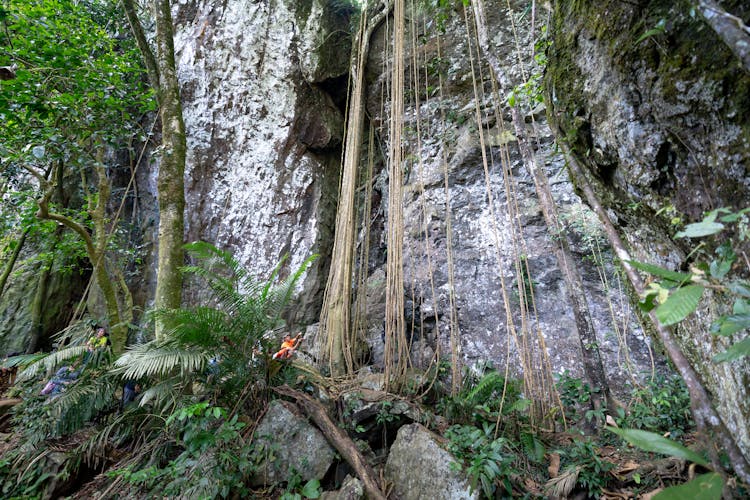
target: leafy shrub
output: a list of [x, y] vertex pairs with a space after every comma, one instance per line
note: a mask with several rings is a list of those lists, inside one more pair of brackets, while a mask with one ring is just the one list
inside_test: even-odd
[[588, 384], [581, 379], [570, 376], [569, 372], [566, 369], [562, 374], [558, 375], [558, 380], [556, 385], [565, 416], [566, 420], [570, 422], [576, 422], [579, 418], [582, 408], [590, 405], [593, 390]]
[[607, 473], [615, 467], [613, 463], [603, 460], [599, 455], [598, 450], [594, 442], [588, 439], [576, 439], [570, 447], [560, 450], [561, 457], [568, 464], [568, 468], [575, 467], [578, 471], [578, 476], [577, 483], [586, 489], [590, 497], [598, 498], [611, 479], [611, 476]]
[[669, 432], [674, 439], [682, 435], [693, 426], [689, 393], [682, 379], [676, 375], [658, 376], [648, 381], [646, 385], [633, 391], [631, 400], [626, 413], [623, 409], [618, 410], [619, 416], [617, 424], [621, 427], [647, 430], [661, 434]]
[[446, 396], [437, 403], [438, 412], [453, 422], [468, 424], [473, 423], [480, 425], [484, 422], [490, 422], [494, 424], [501, 410], [506, 415], [515, 410], [524, 409], [529, 401], [521, 398], [519, 381], [508, 380], [491, 365], [491, 363], [480, 367], [476, 373], [465, 369], [461, 390], [454, 396]]
[[138, 470], [123, 469], [109, 474], [113, 476], [122, 476], [130, 483], [145, 488], [149, 493], [190, 498], [226, 498], [231, 494], [247, 495], [245, 480], [254, 469], [252, 446], [243, 439], [241, 431], [246, 425], [235, 415], [230, 417], [225, 409], [201, 402], [177, 410], [167, 419], [165, 431], [177, 436], [177, 444], [183, 451], [163, 468], [155, 465]]
[[509, 451], [507, 439], [501, 437], [496, 439], [493, 437], [494, 429], [493, 425], [487, 423], [481, 429], [473, 426], [455, 425], [446, 430], [446, 436], [449, 440], [448, 450], [462, 462], [450, 464], [454, 468], [463, 469], [464, 463], [470, 479], [472, 491], [480, 487], [486, 498], [495, 498], [497, 487], [501, 485], [508, 496], [513, 494], [510, 478], [516, 471], [512, 467], [516, 458], [514, 454]]

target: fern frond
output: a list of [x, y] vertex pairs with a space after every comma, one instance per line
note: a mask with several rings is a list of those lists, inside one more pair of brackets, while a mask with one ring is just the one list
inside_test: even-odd
[[96, 372], [74, 382], [67, 386], [64, 391], [57, 396], [50, 399], [48, 403], [51, 412], [56, 418], [55, 434], [59, 436], [68, 434], [79, 429], [102, 410], [116, 404], [115, 393], [119, 385], [119, 379], [111, 373], [105, 373]]
[[502, 392], [502, 387], [504, 383], [504, 376], [496, 371], [490, 371], [485, 374], [469, 392], [466, 396], [466, 400], [472, 404], [476, 404], [483, 403], [492, 396], [493, 392]]
[[48, 356], [48, 353], [35, 353], [33, 354], [24, 354], [10, 357], [4, 360], [4, 361], [0, 366], [7, 368], [18, 367], [22, 369]]
[[298, 269], [284, 280], [268, 290], [264, 295], [266, 302], [265, 312], [271, 318], [278, 318], [281, 314], [283, 310], [289, 303], [293, 296], [295, 288], [299, 280], [308, 269], [311, 264], [318, 258], [318, 254], [313, 254], [304, 261], [298, 268]]
[[139, 406], [142, 407], [150, 403], [154, 406], [158, 414], [164, 415], [171, 412], [177, 405], [179, 401], [179, 389], [185, 381], [175, 377], [170, 377], [155, 384], [145, 390], [142, 395], [139, 402]]
[[217, 345], [223, 336], [231, 333], [231, 318], [223, 311], [208, 307], [198, 307], [190, 309], [178, 309], [170, 311], [163, 315], [165, 322], [169, 327], [165, 335], [172, 340], [181, 344], [191, 344], [209, 347]]
[[168, 343], [158, 344], [154, 341], [133, 346], [117, 359], [115, 366], [119, 367], [118, 373], [124, 378], [136, 380], [159, 375], [167, 375], [177, 368], [184, 374], [192, 372], [202, 371], [210, 356], [195, 346], [181, 346], [175, 343]]
[[18, 374], [17, 379], [19, 381], [29, 380], [38, 376], [41, 371], [51, 371], [65, 361], [83, 356], [87, 351], [86, 346], [72, 346], [63, 348], [49, 354], [41, 356], [38, 360], [33, 362]]

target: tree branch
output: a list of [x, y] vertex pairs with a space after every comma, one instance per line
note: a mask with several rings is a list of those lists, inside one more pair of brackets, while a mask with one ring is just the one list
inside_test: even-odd
[[293, 398], [301, 405], [303, 409], [324, 434], [327, 439], [338, 451], [341, 455], [352, 467], [363, 482], [368, 498], [375, 500], [386, 500], [385, 496], [378, 485], [374, 471], [367, 463], [350, 438], [337, 426], [331, 420], [322, 405], [306, 394], [295, 390], [286, 385], [273, 388], [275, 392], [281, 395]]
[[157, 102], [159, 99], [159, 86], [160, 76], [158, 66], [153, 52], [147, 41], [143, 27], [137, 14], [133, 0], [121, 0], [133, 34], [147, 70], [148, 79], [151, 86], [157, 94]]
[[750, 28], [743, 23], [742, 19], [728, 13], [713, 0], [699, 0], [694, 3], [694, 8], [698, 10], [708, 24], [741, 62], [745, 70], [750, 72]]

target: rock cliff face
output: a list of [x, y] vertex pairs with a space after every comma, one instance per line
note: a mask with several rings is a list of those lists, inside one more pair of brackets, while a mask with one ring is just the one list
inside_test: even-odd
[[[546, 173], [561, 216], [562, 232], [546, 226], [535, 184], [522, 159], [505, 89], [498, 93], [491, 82], [489, 68], [477, 47], [472, 15], [458, 2], [441, 11], [418, 9], [409, 13], [404, 125], [404, 290], [415, 365], [425, 365], [454, 349], [467, 366], [489, 362], [516, 375], [552, 370], [583, 377], [581, 347], [564, 279], [553, 252], [561, 237], [569, 238], [575, 263], [580, 268], [608, 381], [616, 391], [662, 362], [643, 329], [596, 218], [578, 198], [555, 141], [565, 141], [588, 171], [588, 178], [637, 259], [676, 269], [688, 269], [691, 242], [674, 242], [675, 219], [691, 223], [716, 207], [744, 208], [750, 195], [750, 79], [705, 23], [691, 15], [687, 3], [667, 1], [561, 0], [533, 21], [525, 0], [486, 0], [489, 44], [524, 111], [523, 124], [538, 164]], [[186, 240], [205, 240], [232, 252], [247, 267], [264, 276], [288, 253], [281, 275], [294, 271], [312, 252], [322, 255], [305, 277], [290, 323], [314, 333], [329, 267], [338, 192], [353, 8], [346, 0], [176, 0], [174, 8], [177, 61], [189, 147], [186, 175]], [[358, 200], [358, 260], [365, 274], [353, 282], [356, 297], [365, 299], [367, 340], [374, 365], [382, 360], [389, 194], [387, 164], [392, 23], [387, 22], [375, 33], [367, 59], [367, 125]], [[710, 360], [728, 344], [710, 335], [709, 326], [721, 304], [715, 299], [676, 330], [682, 346], [714, 398], [722, 417], [750, 459], [750, 359], [717, 365]], [[33, 290], [26, 275], [15, 279], [0, 303], [0, 341], [7, 351], [23, 348]], [[154, 250], [157, 164], [138, 172], [138, 197], [146, 250]], [[45, 328], [54, 330], [85, 284], [62, 281], [58, 273], [50, 285]], [[409, 463], [415, 443], [434, 448], [436, 444], [415, 425], [400, 431], [398, 449]], [[136, 301], [147, 308], [154, 279], [153, 262], [145, 266]], [[724, 6], [746, 20], [750, 11], [740, 0], [726, 0]], [[550, 58], [546, 70], [530, 56], [536, 41]], [[404, 466], [389, 459], [387, 471], [396, 478]], [[446, 490], [465, 497], [459, 477]], [[549, 14], [549, 41], [540, 29], [540, 20]], [[185, 301], [199, 302], [201, 290], [189, 289]], [[546, 106], [537, 100], [544, 73]], [[451, 332], [460, 334], [460, 346], [450, 346]], [[545, 352], [524, 356], [531, 345]]]
[[[442, 27], [438, 25], [439, 12], [420, 12], [412, 17], [416, 50], [409, 53], [407, 73], [414, 82], [416, 64], [421, 90], [408, 89], [405, 116], [406, 139], [404, 252], [407, 296], [419, 306], [416, 311], [428, 324], [421, 333], [432, 347], [437, 336], [444, 352], [449, 350], [447, 333], [452, 319], [449, 294], [453, 291], [463, 359], [469, 364], [487, 360], [504, 367], [509, 345], [512, 370], [520, 371], [519, 346], [532, 344], [537, 333], [542, 335], [551, 359], [552, 371], [582, 375], [580, 344], [562, 274], [553, 253], [558, 238], [545, 224], [532, 178], [522, 162], [507, 103], [493, 95], [484, 56], [478, 55], [471, 21], [468, 29], [459, 4]], [[537, 106], [524, 117], [539, 166], [547, 172], [563, 221], [573, 245], [576, 264], [580, 267], [608, 378], [618, 387], [632, 374], [650, 368], [648, 340], [643, 334], [612, 271], [611, 257], [605, 249], [602, 268], [593, 257], [603, 240], [595, 219], [575, 195], [545, 119], [543, 106]], [[522, 75], [539, 77], [542, 69], [534, 64], [519, 65], [516, 42], [525, 50], [533, 46], [529, 17], [522, 14], [525, 2], [491, 2], [486, 3], [491, 44], [510, 82], [521, 83]], [[382, 97], [388, 86], [388, 36], [384, 26], [376, 36], [368, 63], [370, 77], [368, 109], [383, 143], [387, 142], [387, 108]], [[381, 173], [374, 186], [387, 198], [387, 174]], [[477, 100], [487, 167], [485, 172], [475, 107]], [[534, 304], [525, 311], [520, 296], [529, 299], [532, 290]], [[382, 224], [373, 223], [374, 229], [387, 224], [387, 215], [381, 211]], [[509, 328], [506, 319], [506, 301], [514, 329]], [[370, 307], [376, 317], [382, 308]], [[471, 80], [478, 79], [477, 95]], [[517, 266], [529, 268], [519, 274]]]
[[[189, 148], [186, 177], [187, 240], [207, 240], [234, 252], [241, 262], [261, 273], [270, 272], [284, 254], [290, 254], [284, 272], [295, 269], [313, 252], [327, 255], [337, 190], [337, 172], [342, 130], [341, 100], [345, 95], [329, 95], [341, 86], [336, 79], [347, 71], [349, 51], [348, 22], [353, 10], [316, 0], [312, 2], [288, 0], [269, 2], [231, 0], [226, 2], [180, 1], [175, 10], [177, 60]], [[321, 258], [307, 277], [307, 287], [298, 319], [311, 320], [320, 301], [320, 284], [327, 272], [327, 259]]]
[[[750, 77], [725, 45], [699, 16], [693, 15], [687, 2], [650, 1], [634, 4], [619, 2], [557, 2], [553, 23], [553, 40], [546, 79], [550, 100], [550, 114], [582, 165], [588, 170], [589, 179], [638, 260], [660, 264], [673, 270], [687, 269], [688, 255], [697, 242], [671, 239], [677, 229], [671, 224], [673, 217], [686, 223], [701, 220], [704, 212], [721, 207], [744, 209], [750, 197]], [[719, 306], [713, 302], [676, 329], [682, 347], [717, 402], [724, 420], [740, 443], [746, 457], [750, 458], [750, 360], [718, 364], [711, 359], [727, 347], [727, 342], [708, 333]], [[723, 7], [747, 22], [750, 11], [746, 2], [722, 2]]]
[[[242, 262], [260, 273], [269, 271], [286, 251], [292, 255], [286, 269], [293, 269], [311, 252], [323, 255], [307, 278], [295, 321], [302, 325], [316, 322], [328, 262], [336, 204], [343, 107], [346, 97], [346, 70], [350, 50], [342, 31], [347, 31], [350, 13], [338, 2], [316, 0], [311, 3], [286, 0], [272, 2], [183, 0], [175, 7], [176, 43], [189, 150], [187, 180], [187, 239], [204, 239], [234, 252]], [[415, 319], [416, 363], [428, 361], [438, 345], [446, 353], [451, 323], [460, 330], [462, 356], [468, 365], [485, 360], [504, 367], [510, 345], [512, 369], [519, 373], [518, 347], [541, 334], [548, 349], [552, 370], [582, 376], [580, 347], [561, 274], [551, 251], [556, 239], [544, 225], [531, 177], [523, 168], [506, 107], [492, 98], [485, 68], [468, 58], [476, 46], [468, 42], [462, 9], [447, 12], [449, 21], [439, 27], [432, 17], [442, 13], [416, 11], [408, 28], [416, 43], [415, 59], [406, 72], [428, 68], [420, 91], [407, 90], [405, 186], [405, 292], [413, 309], [406, 316]], [[526, 116], [529, 128], [574, 240], [609, 377], [615, 386], [651, 365], [649, 345], [621, 290], [606, 249], [601, 268], [588, 261], [601, 239], [595, 222], [573, 193], [541, 108]], [[384, 306], [383, 289], [387, 187], [380, 151], [387, 148], [387, 107], [381, 97], [387, 81], [390, 36], [386, 23], [374, 37], [368, 61], [368, 115], [375, 131], [373, 191], [369, 192], [363, 179], [359, 218], [361, 234], [369, 233], [368, 276], [366, 288], [371, 346], [377, 361]], [[521, 67], [515, 63], [515, 41], [509, 19], [516, 19], [522, 45], [531, 41], [528, 16], [522, 16], [523, 2], [511, 2], [512, 12], [505, 2], [487, 2], [493, 47], [501, 54], [513, 79], [520, 81]], [[485, 177], [473, 103], [472, 62], [480, 79], [478, 100], [489, 168]], [[520, 295], [530, 299], [533, 290], [534, 302], [525, 313]], [[452, 226], [450, 271], [447, 245], [449, 222]], [[456, 308], [449, 308], [452, 290]], [[528, 273], [515, 271], [528, 264]], [[490, 208], [487, 185], [494, 203]], [[498, 122], [493, 109], [501, 109]]]

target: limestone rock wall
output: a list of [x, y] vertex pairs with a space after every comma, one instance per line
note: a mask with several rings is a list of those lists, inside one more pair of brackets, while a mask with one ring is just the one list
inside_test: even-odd
[[[342, 130], [342, 114], [334, 99], [339, 99], [331, 82], [347, 71], [349, 54], [347, 28], [351, 12], [331, 7], [330, 2], [285, 0], [269, 2], [234, 0], [223, 2], [182, 0], [174, 8], [177, 60], [187, 135], [188, 153], [186, 172], [186, 236], [188, 241], [205, 240], [234, 252], [241, 262], [262, 275], [271, 271], [285, 253], [290, 256], [281, 274], [294, 270], [313, 252], [327, 254], [338, 182], [337, 168]], [[318, 260], [308, 276], [298, 319], [314, 317], [328, 266], [325, 257]]]
[[[421, 90], [408, 89], [405, 115], [404, 256], [406, 297], [419, 308], [406, 316], [425, 322], [413, 338], [434, 347], [437, 340], [444, 357], [449, 352], [450, 290], [454, 290], [463, 361], [469, 365], [488, 360], [503, 368], [508, 361], [517, 375], [522, 371], [517, 350], [539, 334], [543, 337], [553, 372], [583, 376], [579, 338], [563, 278], [552, 250], [557, 238], [546, 226], [531, 177], [523, 164], [506, 102], [493, 96], [484, 56], [479, 61], [472, 27], [468, 36], [462, 8], [459, 3], [448, 14], [442, 34], [435, 12], [420, 12], [410, 17], [407, 39], [415, 39]], [[526, 125], [539, 164], [546, 171], [581, 273], [609, 381], [616, 388], [651, 368], [650, 340], [644, 335], [612, 266], [612, 256], [603, 245], [603, 267], [595, 265], [592, 257], [603, 238], [595, 218], [576, 196], [544, 115], [544, 106], [527, 106]], [[502, 62], [506, 77], [515, 84], [523, 82], [522, 76], [541, 75], [542, 69], [534, 64], [519, 65], [516, 42], [524, 49], [523, 59], [531, 61], [528, 51], [532, 44], [529, 16], [523, 16], [526, 3], [489, 1], [486, 6], [492, 48]], [[390, 38], [384, 25], [374, 40], [368, 63], [369, 87], [368, 110], [381, 142], [380, 150], [388, 150], [388, 104], [382, 102], [388, 91]], [[373, 205], [379, 211], [372, 225], [374, 246], [386, 252], [382, 228], [387, 224], [387, 172], [381, 171], [376, 181]], [[384, 266], [371, 259], [380, 269], [371, 276], [372, 345], [378, 346], [383, 306], [381, 291]], [[488, 170], [485, 174], [474, 104], [478, 98]], [[533, 288], [534, 306], [524, 319], [519, 295]], [[450, 218], [454, 275], [449, 275], [447, 226]], [[407, 81], [414, 81], [413, 52], [408, 53]], [[507, 326], [503, 281], [508, 302], [508, 312], [516, 332]], [[515, 266], [528, 264], [529, 275], [520, 279]], [[478, 84], [478, 97], [472, 83], [472, 64]], [[418, 353], [421, 359], [429, 358], [431, 351]], [[538, 369], [539, 358], [529, 365]], [[520, 39], [515, 39], [512, 19]]]
[[[710, 27], [698, 15], [692, 15], [688, 2], [652, 1], [635, 4], [614, 1], [556, 2], [548, 71], [546, 78], [552, 119], [582, 165], [587, 169], [591, 183], [638, 260], [659, 264], [671, 269], [687, 270], [687, 257], [697, 242], [684, 239], [673, 241], [672, 237], [679, 227], [672, 224], [672, 218], [688, 223], [701, 220], [704, 212], [721, 207], [744, 209], [750, 198], [750, 77]], [[726, 348], [727, 342], [708, 333], [721, 304], [711, 301], [675, 330], [682, 347], [715, 399], [724, 420], [739, 441], [746, 457], [750, 458], [750, 359], [716, 365], [711, 358]], [[746, 22], [750, 17], [748, 2], [726, 1], [721, 6]], [[741, 266], [735, 271], [747, 276], [747, 269]]]

